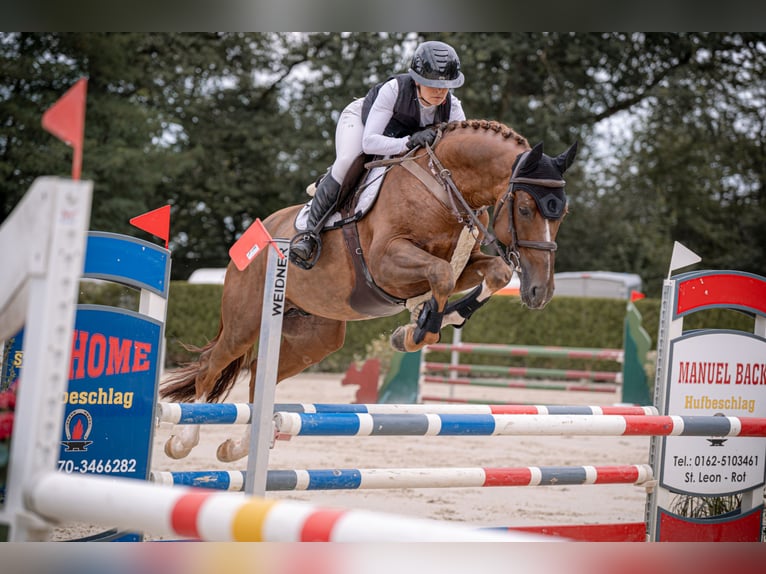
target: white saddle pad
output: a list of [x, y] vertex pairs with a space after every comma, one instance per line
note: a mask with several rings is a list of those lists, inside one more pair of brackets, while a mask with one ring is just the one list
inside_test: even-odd
[[[370, 208], [379, 191], [386, 168], [382, 166], [374, 168], [369, 172], [363, 184], [365, 187], [361, 194], [357, 205], [355, 214], [360, 216], [365, 214]], [[295, 225], [296, 229], [300, 231], [305, 231], [311, 204], [313, 200], [313, 197], [299, 212], [296, 218]], [[342, 218], [340, 212], [336, 212], [329, 216], [325, 223], [324, 228], [333, 228]]]

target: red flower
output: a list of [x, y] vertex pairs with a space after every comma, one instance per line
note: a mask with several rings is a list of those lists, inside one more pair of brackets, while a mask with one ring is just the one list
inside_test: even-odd
[[10, 438], [12, 431], [14, 419], [14, 413], [9, 411], [4, 412], [0, 412], [0, 440], [5, 440]]
[[10, 390], [0, 392], [0, 410], [8, 410], [12, 411], [15, 409], [16, 397], [15, 392]]
[[11, 389], [0, 392], [0, 440], [5, 440], [10, 438], [13, 426], [15, 404], [16, 400], [15, 385], [10, 388]]

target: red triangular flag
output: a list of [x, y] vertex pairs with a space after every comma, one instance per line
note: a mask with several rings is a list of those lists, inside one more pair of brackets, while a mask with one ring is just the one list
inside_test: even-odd
[[645, 298], [645, 294], [635, 290], [631, 290], [630, 297], [630, 301], [633, 302]]
[[140, 229], [165, 240], [165, 247], [167, 250], [169, 239], [170, 215], [170, 204], [132, 218], [129, 222], [133, 225]]
[[84, 130], [86, 94], [87, 90], [87, 78], [82, 78], [42, 115], [42, 127], [72, 147], [74, 151], [72, 174], [73, 180], [79, 180], [81, 171]]
[[257, 218], [253, 223], [232, 246], [229, 251], [229, 255], [239, 270], [243, 271], [258, 254], [267, 246], [271, 243], [281, 258], [285, 257], [278, 248], [267, 230], [260, 219]]

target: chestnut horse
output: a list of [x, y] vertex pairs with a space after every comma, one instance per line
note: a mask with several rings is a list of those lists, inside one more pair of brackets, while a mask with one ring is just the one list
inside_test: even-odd
[[[399, 327], [391, 337], [393, 347], [410, 353], [439, 340], [443, 325], [460, 325], [494, 293], [510, 281], [515, 270], [520, 276], [520, 300], [530, 309], [542, 309], [553, 296], [555, 238], [567, 208], [562, 175], [575, 158], [576, 143], [556, 158], [544, 154], [540, 143], [532, 149], [525, 138], [499, 122], [472, 120], [441, 125], [435, 146], [411, 151], [405, 157], [383, 161], [390, 165], [375, 203], [364, 217], [322, 233], [323, 250], [314, 267], [308, 270], [294, 264], [289, 265], [277, 377], [277, 382], [298, 374], [343, 346], [347, 322], [397, 314], [407, 305], [412, 312], [411, 323]], [[255, 371], [267, 256], [257, 258], [242, 272], [230, 262], [225, 277], [218, 335], [201, 349], [198, 361], [176, 371], [160, 391], [161, 397], [181, 402], [219, 402], [227, 396], [243, 367], [250, 369], [250, 403], [254, 397]], [[263, 222], [273, 237], [293, 237], [300, 205], [281, 209]], [[166, 442], [165, 453], [172, 458], [184, 458], [199, 441], [198, 425], [188, 425]], [[249, 434], [238, 441], [230, 439], [219, 446], [217, 456], [221, 461], [234, 461], [247, 455]], [[484, 253], [476, 236], [496, 251]], [[461, 293], [463, 298], [448, 300], [451, 295]], [[364, 254], [354, 262], [353, 252]], [[490, 222], [489, 208], [495, 208]]]

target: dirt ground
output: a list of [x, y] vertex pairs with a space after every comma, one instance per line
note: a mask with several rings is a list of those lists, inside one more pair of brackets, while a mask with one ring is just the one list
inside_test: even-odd
[[[412, 437], [294, 437], [290, 440], [277, 441], [269, 456], [269, 469], [470, 467], [502, 467], [648, 464], [650, 437], [472, 436], [442, 437]], [[574, 486], [503, 487], [280, 492], [266, 493], [269, 498], [307, 501], [314, 505], [371, 510], [441, 520], [465, 522], [477, 526], [519, 526], [640, 522], [644, 520], [646, 492], [643, 487], [632, 485], [584, 485]], [[162, 423], [155, 430], [152, 470], [244, 470], [247, 459], [227, 464], [218, 462], [215, 456], [217, 445], [230, 436], [241, 437], [247, 427], [231, 425], [209, 425], [202, 428], [200, 444], [183, 460], [170, 460], [163, 452], [164, 442], [173, 430], [172, 424]], [[341, 385], [342, 375], [304, 374], [280, 383], [276, 392], [276, 402], [329, 403], [353, 403], [356, 387]], [[618, 400], [617, 394], [480, 388], [461, 388], [459, 396], [473, 399], [538, 404], [610, 405]], [[89, 535], [95, 530], [89, 525], [67, 524], [55, 530], [52, 540], [63, 540]], [[228, 399], [233, 402], [247, 402], [246, 380], [241, 379]], [[444, 385], [426, 385], [423, 394], [445, 394]]]

